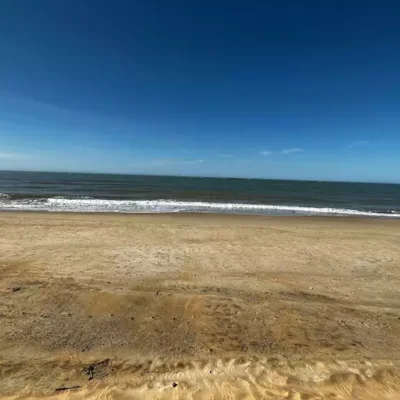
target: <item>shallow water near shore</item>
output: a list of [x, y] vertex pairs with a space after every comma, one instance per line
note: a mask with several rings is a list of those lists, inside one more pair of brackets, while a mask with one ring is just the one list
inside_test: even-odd
[[271, 215], [349, 215], [400, 218], [400, 185], [388, 184], [294, 181], [250, 179], [210, 178], [87, 174], [23, 172], [0, 171], [0, 210], [13, 210], [87, 212], [161, 213], [166, 212], [194, 212]]

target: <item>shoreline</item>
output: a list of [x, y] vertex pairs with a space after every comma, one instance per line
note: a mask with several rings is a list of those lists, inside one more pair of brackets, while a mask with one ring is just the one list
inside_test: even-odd
[[330, 222], [351, 223], [390, 224], [400, 224], [400, 218], [359, 216], [355, 215], [269, 215], [247, 214], [214, 213], [190, 212], [161, 212], [153, 213], [105, 212], [95, 212], [47, 211], [23, 210], [0, 210], [0, 216], [9, 217], [25, 214], [31, 216], [50, 218], [68, 217], [73, 219], [88, 218], [102, 218], [110, 220], [115, 219], [122, 219], [144, 221], [152, 221], [150, 220], [170, 222], [174, 220], [188, 222], [209, 222], [213, 220], [216, 222], [229, 222], [234, 223], [240, 221], [248, 223], [260, 225], [269, 221], [295, 223], [313, 222], [320, 223]]
[[85, 212], [106, 213], [110, 212], [132, 214], [147, 213], [202, 213], [239, 215], [278, 216], [311, 216], [315, 215], [328, 216], [343, 216], [389, 218], [400, 218], [400, 211], [393, 205], [392, 209], [383, 208], [379, 209], [364, 208], [352, 209], [350, 204], [347, 209], [345, 205], [339, 206], [296, 205], [253, 203], [220, 202], [159, 199], [150, 200], [142, 199], [127, 199], [75, 198], [56, 197], [44, 199], [36, 198], [29, 200], [0, 200], [0, 210], [5, 211], [74, 212], [80, 213]]

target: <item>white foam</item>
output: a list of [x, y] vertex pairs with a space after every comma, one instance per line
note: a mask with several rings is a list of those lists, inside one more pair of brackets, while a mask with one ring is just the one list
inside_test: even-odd
[[26, 210], [60, 212], [113, 212], [136, 213], [156, 213], [179, 212], [200, 212], [223, 213], [266, 214], [283, 213], [308, 214], [319, 214], [367, 216], [397, 218], [400, 217], [399, 213], [386, 213], [372, 212], [348, 209], [282, 205], [276, 205], [233, 203], [223, 203], [192, 201], [158, 200], [126, 200], [80, 199], [69, 199], [57, 197], [46, 199], [36, 199], [12, 201], [0, 201], [0, 209], [15, 210]]

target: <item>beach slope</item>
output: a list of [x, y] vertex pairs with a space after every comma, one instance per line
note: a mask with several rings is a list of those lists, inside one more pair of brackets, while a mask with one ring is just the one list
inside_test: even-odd
[[400, 399], [400, 220], [335, 217], [273, 217], [175, 214], [171, 215], [153, 215], [0, 213], [0, 398], [129, 399]]

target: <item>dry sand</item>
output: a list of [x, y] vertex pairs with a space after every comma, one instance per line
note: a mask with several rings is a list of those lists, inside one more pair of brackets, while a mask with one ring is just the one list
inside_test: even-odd
[[129, 215], [0, 213], [0, 397], [18, 399], [30, 398], [69, 399], [179, 399], [400, 399], [400, 221], [379, 219], [184, 215]]

